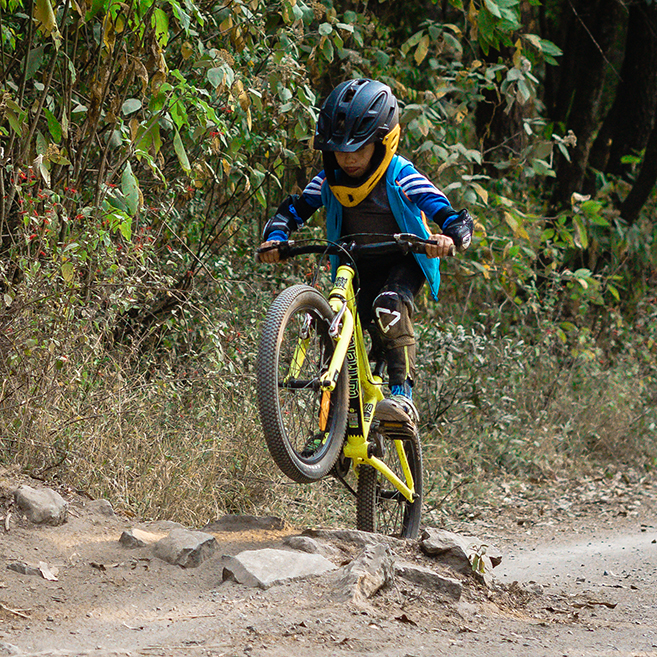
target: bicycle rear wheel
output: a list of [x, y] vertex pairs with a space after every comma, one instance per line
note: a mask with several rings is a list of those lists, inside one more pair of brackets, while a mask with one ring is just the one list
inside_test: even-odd
[[341, 372], [333, 393], [320, 389], [319, 380], [329, 365], [334, 349], [334, 342], [327, 333], [334, 313], [325, 298], [314, 288], [304, 285], [296, 285], [282, 291], [272, 305], [263, 324], [257, 362], [257, 389], [259, 412], [266, 442], [272, 457], [283, 473], [298, 483], [310, 483], [327, 475], [337, 460], [344, 441], [348, 408], [348, 382], [345, 367]]
[[[357, 528], [362, 531], [373, 532], [404, 538], [416, 538], [419, 531], [422, 502], [422, 453], [419, 438], [417, 434], [405, 438], [402, 442], [414, 482], [416, 497], [411, 504], [381, 473], [371, 466], [361, 464], [358, 469], [357, 502]], [[385, 439], [387, 454], [383, 460], [394, 473], [404, 482], [404, 477], [398, 453], [393, 440]]]

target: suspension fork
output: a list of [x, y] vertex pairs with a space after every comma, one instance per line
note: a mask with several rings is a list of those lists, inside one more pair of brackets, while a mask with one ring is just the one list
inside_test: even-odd
[[354, 331], [355, 324], [352, 283], [355, 273], [354, 269], [347, 265], [342, 265], [338, 269], [336, 278], [328, 299], [330, 305], [335, 314], [334, 318], [329, 329], [329, 334], [336, 344], [328, 369], [322, 376], [320, 380], [320, 386], [326, 390], [333, 391], [337, 383]]
[[292, 357], [288, 372], [283, 381], [287, 383], [291, 380], [298, 378], [303, 365], [310, 340], [310, 326], [312, 322], [312, 318], [310, 314], [306, 314], [303, 324], [300, 331], [299, 338]]
[[[352, 282], [355, 270], [347, 266], [339, 268], [345, 270], [341, 276], [336, 277], [335, 285], [329, 296], [329, 303], [334, 313], [328, 332], [330, 337], [336, 344], [328, 369], [322, 376], [320, 380], [320, 387], [326, 391], [332, 392], [335, 388], [349, 345], [354, 329], [354, 316], [346, 299], [353, 298]], [[299, 339], [294, 352], [285, 382], [298, 378], [303, 365], [310, 340], [310, 326], [313, 318], [307, 313], [299, 334]]]

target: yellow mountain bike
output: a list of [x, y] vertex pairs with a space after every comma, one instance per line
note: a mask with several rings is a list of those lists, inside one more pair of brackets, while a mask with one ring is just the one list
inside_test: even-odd
[[[334, 255], [341, 261], [330, 293], [325, 297], [315, 287], [299, 284], [283, 290], [271, 305], [262, 326], [257, 365], [257, 392], [260, 417], [267, 445], [273, 459], [285, 475], [298, 483], [311, 483], [331, 474], [341, 480], [356, 497], [357, 529], [411, 538], [418, 535], [422, 502], [422, 449], [417, 431], [403, 422], [380, 421], [376, 416], [376, 405], [382, 398], [384, 364], [381, 360], [371, 367], [357, 310], [357, 296], [355, 292], [356, 260], [363, 253], [380, 255], [397, 252], [425, 252], [425, 246], [431, 242], [410, 234], [398, 234], [389, 241], [363, 245], [351, 243], [286, 242], [279, 245], [281, 260], [307, 254]], [[356, 491], [344, 479], [350, 468], [357, 474]]]

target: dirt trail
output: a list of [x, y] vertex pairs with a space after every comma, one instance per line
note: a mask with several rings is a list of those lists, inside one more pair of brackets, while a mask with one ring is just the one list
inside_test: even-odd
[[[71, 519], [62, 527], [36, 527], [14, 515], [9, 533], [0, 531], [0, 655], [158, 655], [273, 656], [376, 655], [386, 657], [434, 657], [438, 655], [505, 657], [512, 655], [588, 657], [657, 656], [657, 487], [654, 483], [620, 476], [592, 478], [579, 482], [547, 482], [504, 492], [487, 507], [465, 510], [467, 521], [426, 516], [431, 524], [478, 537], [497, 546], [504, 555], [490, 590], [467, 578], [460, 603], [446, 603], [428, 591], [400, 581], [362, 605], [332, 603], [329, 575], [258, 590], [222, 580], [221, 556], [249, 548], [280, 546], [285, 536], [300, 530], [215, 533], [220, 545], [215, 556], [194, 569], [181, 569], [154, 558], [148, 548], [129, 550], [117, 544], [122, 530], [137, 526], [166, 535], [172, 523], [137, 524], [119, 516], [107, 516], [77, 498], [70, 498]], [[15, 560], [46, 563], [58, 569], [57, 582], [8, 570], [6, 564]], [[413, 543], [401, 549], [405, 559], [424, 560]]]

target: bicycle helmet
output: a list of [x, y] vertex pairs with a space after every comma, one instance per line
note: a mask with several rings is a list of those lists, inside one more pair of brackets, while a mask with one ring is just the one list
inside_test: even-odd
[[[324, 168], [330, 188], [340, 203], [348, 207], [353, 207], [365, 199], [383, 176], [398, 146], [400, 133], [398, 102], [389, 86], [371, 79], [357, 79], [343, 82], [332, 91], [321, 108], [314, 137], [314, 148], [323, 152]], [[334, 152], [353, 152], [369, 144], [376, 144], [368, 172], [356, 180], [350, 179], [339, 170]]]

